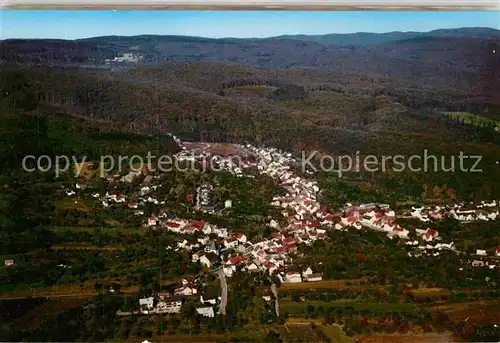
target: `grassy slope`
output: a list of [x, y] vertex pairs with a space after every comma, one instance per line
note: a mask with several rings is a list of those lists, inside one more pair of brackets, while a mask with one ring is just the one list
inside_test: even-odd
[[461, 120], [463, 119], [465, 123], [480, 126], [488, 126], [493, 124], [497, 126], [500, 126], [500, 121], [491, 119], [485, 116], [472, 114], [473, 113], [461, 112], [445, 112], [444, 114], [455, 120]]

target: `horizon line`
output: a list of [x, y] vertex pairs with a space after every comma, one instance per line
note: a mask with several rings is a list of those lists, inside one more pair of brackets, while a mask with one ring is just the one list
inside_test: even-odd
[[258, 40], [269, 39], [291, 36], [299, 36], [312, 37], [316, 36], [339, 35], [369, 34], [381, 35], [395, 33], [431, 33], [437, 31], [446, 31], [462, 29], [488, 29], [498, 31], [500, 34], [500, 29], [486, 26], [460, 26], [452, 28], [438, 28], [427, 31], [394, 31], [380, 32], [360, 31], [344, 33], [328, 32], [330, 33], [314, 34], [290, 33], [286, 33], [274, 36], [258, 37], [248, 36], [250, 37], [221, 37], [190, 35], [167, 34], [155, 33], [147, 33], [131, 35], [116, 35], [118, 34], [92, 36], [70, 39], [45, 37], [45, 38], [12, 37], [8, 38], [0, 39], [0, 41], [13, 40], [52, 40], [73, 41], [93, 39], [107, 37], [127, 37], [158, 36], [183, 37], [188, 38], [199, 38], [217, 40], [231, 39], [232, 40], [243, 40], [254, 39]]

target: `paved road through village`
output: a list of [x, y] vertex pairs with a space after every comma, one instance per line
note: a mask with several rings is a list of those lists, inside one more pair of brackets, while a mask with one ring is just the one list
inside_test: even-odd
[[226, 280], [225, 275], [222, 268], [221, 267], [218, 271], [218, 275], [221, 283], [221, 302], [219, 307], [219, 311], [221, 315], [226, 315], [227, 295], [227, 284]]
[[276, 316], [279, 317], [279, 306], [278, 293], [276, 285], [273, 283], [271, 286], [271, 290], [275, 298], [275, 308]]

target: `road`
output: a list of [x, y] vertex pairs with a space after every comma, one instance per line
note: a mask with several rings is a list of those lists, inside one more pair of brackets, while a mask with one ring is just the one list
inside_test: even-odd
[[221, 283], [221, 302], [219, 307], [219, 311], [221, 315], [226, 315], [227, 295], [227, 284], [226, 280], [225, 275], [222, 268], [221, 267], [218, 271], [218, 275]]
[[279, 301], [277, 288], [275, 284], [273, 283], [271, 286], [271, 290], [275, 298], [275, 308], [276, 316], [279, 317]]

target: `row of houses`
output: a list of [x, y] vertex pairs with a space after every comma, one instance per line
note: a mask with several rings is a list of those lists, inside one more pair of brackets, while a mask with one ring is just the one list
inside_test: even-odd
[[[161, 292], [157, 293], [153, 296], [139, 299], [139, 312], [143, 314], [176, 314], [181, 312], [183, 304], [185, 304], [187, 298], [191, 298], [198, 294], [198, 291], [196, 287], [197, 280], [192, 277], [186, 277], [182, 279], [182, 286], [174, 290], [173, 294], [166, 292]], [[214, 313], [213, 306], [221, 299], [207, 299], [200, 295], [198, 303], [200, 304], [196, 308], [197, 313], [206, 317], [214, 317]]]
[[424, 222], [429, 222], [432, 220], [439, 220], [450, 217], [460, 221], [488, 221], [500, 219], [500, 213], [497, 207], [500, 207], [500, 203], [495, 200], [491, 202], [487, 202], [483, 201], [475, 206], [473, 203], [465, 204], [466, 203], [455, 204], [451, 206], [430, 206], [412, 207], [409, 213], [413, 218], [416, 218]]
[[[246, 148], [257, 157], [257, 162], [242, 161], [239, 166], [229, 159], [220, 158], [219, 162], [230, 167], [240, 175], [248, 175], [244, 171], [251, 168], [276, 180], [286, 191], [285, 196], [275, 196], [270, 204], [282, 209], [282, 219], [274, 218], [268, 224], [276, 232], [259, 242], [248, 242], [243, 234], [233, 233], [229, 230], [201, 221], [170, 218], [165, 214], [148, 218], [146, 225], [156, 227], [162, 227], [173, 232], [182, 234], [201, 232], [206, 236], [191, 244], [185, 239], [176, 247], [193, 251], [192, 260], [201, 263], [209, 268], [221, 265], [226, 276], [230, 276], [239, 268], [248, 272], [265, 271], [282, 275], [284, 282], [294, 282], [298, 280], [310, 280], [299, 273], [299, 277], [295, 276], [297, 272], [290, 271], [293, 255], [297, 250], [297, 244], [311, 244], [318, 239], [327, 239], [327, 229], [346, 230], [350, 227], [386, 232], [388, 237], [408, 240], [409, 232], [395, 222], [396, 215], [387, 204], [367, 204], [356, 206], [349, 204], [340, 212], [330, 212], [326, 207], [321, 205], [318, 199], [320, 190], [316, 182], [297, 176], [292, 170], [291, 165], [297, 161], [288, 153], [284, 153], [273, 148], [256, 148], [247, 144]], [[207, 183], [198, 188], [197, 197], [197, 207], [201, 210], [213, 212], [211, 197], [213, 187]], [[425, 244], [439, 239], [439, 233], [430, 227], [426, 230], [417, 230], [416, 234]], [[222, 241], [222, 249], [230, 251], [229, 257], [225, 262], [220, 256], [221, 249], [206, 237], [214, 232]], [[107, 201], [122, 202], [126, 201], [122, 195], [114, 193], [106, 194]], [[412, 208], [412, 216], [418, 215], [425, 221], [426, 208]], [[465, 211], [461, 206], [454, 208], [448, 208], [448, 213], [463, 215]], [[430, 216], [426, 214], [429, 220], [439, 220], [437, 214], [442, 208], [433, 208]], [[150, 191], [151, 187], [141, 187], [141, 195], [145, 195]], [[158, 203], [156, 199], [149, 197], [140, 201]], [[491, 208], [497, 204], [483, 203], [479, 206]], [[418, 246], [419, 251], [430, 250], [425, 246]], [[438, 248], [433, 254], [440, 253]]]

